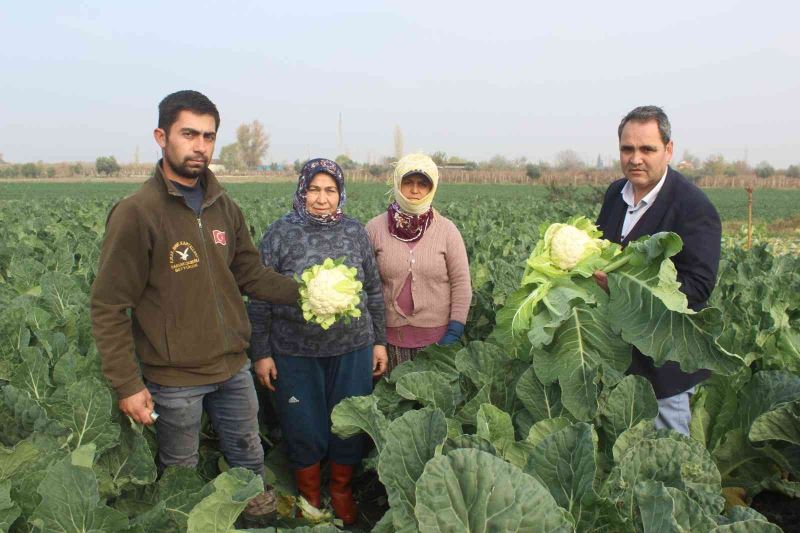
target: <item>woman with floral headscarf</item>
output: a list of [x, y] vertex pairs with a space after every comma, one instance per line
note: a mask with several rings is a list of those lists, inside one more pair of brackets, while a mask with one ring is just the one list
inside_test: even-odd
[[386, 369], [385, 313], [380, 279], [371, 244], [361, 223], [343, 214], [346, 197], [343, 173], [339, 165], [329, 159], [312, 159], [303, 166], [294, 198], [292, 211], [269, 226], [261, 242], [261, 261], [284, 275], [299, 275], [308, 267], [322, 263], [327, 258], [344, 258], [345, 265], [356, 268], [365, 293], [359, 304], [361, 316], [348, 322], [336, 322], [326, 330], [314, 323], [307, 323], [299, 307], [252, 301], [247, 305], [252, 326], [251, 353], [255, 373], [261, 383], [274, 392], [283, 435], [287, 443], [289, 459], [299, 491], [315, 507], [321, 507], [320, 463], [327, 456], [330, 466], [330, 496], [335, 513], [348, 525], [357, 518], [357, 508], [352, 495], [351, 482], [354, 467], [362, 458], [363, 438], [341, 439], [331, 434], [330, 412], [338, 402], [348, 397], [371, 394], [373, 376], [380, 376]]
[[472, 296], [468, 258], [463, 240], [455, 224], [431, 207], [439, 182], [438, 168], [431, 158], [423, 154], [409, 154], [398, 161], [393, 174], [394, 198], [387, 211], [367, 222], [367, 232], [374, 247], [382, 281], [386, 311], [389, 369], [413, 358], [420, 349], [435, 343], [446, 345], [458, 342], [463, 332]]

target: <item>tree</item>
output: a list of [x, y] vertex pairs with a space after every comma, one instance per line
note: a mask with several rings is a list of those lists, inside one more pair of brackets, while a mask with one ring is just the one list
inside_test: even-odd
[[755, 169], [755, 173], [758, 177], [763, 178], [768, 178], [775, 174], [775, 168], [766, 161], [762, 161], [757, 165]]
[[106, 157], [101, 156], [96, 159], [95, 166], [96, 172], [99, 174], [110, 175], [119, 172], [120, 166], [116, 160], [114, 156], [110, 156]]
[[443, 151], [436, 151], [430, 156], [434, 163], [438, 166], [445, 164], [447, 161], [447, 154]]
[[368, 165], [368, 172], [374, 177], [379, 177], [389, 170], [385, 166], [374, 164]]
[[561, 170], [576, 170], [584, 168], [585, 164], [577, 152], [571, 149], [561, 150], [556, 156], [555, 161], [555, 166]]
[[396, 125], [394, 131], [394, 144], [395, 158], [398, 160], [402, 158], [404, 154], [404, 140], [402, 131], [399, 125]]
[[724, 158], [721, 154], [711, 154], [706, 160], [703, 165], [703, 173], [710, 176], [720, 176], [724, 175], [727, 164]]
[[454, 155], [450, 155], [446, 164], [458, 166], [463, 166], [467, 170], [475, 170], [478, 166], [476, 162], [468, 160], [462, 157]]
[[743, 160], [737, 160], [727, 165], [724, 172], [725, 175], [731, 177], [748, 175], [752, 172], [747, 162]]
[[349, 170], [353, 169], [357, 166], [356, 162], [351, 159], [350, 157], [345, 154], [340, 154], [335, 158], [335, 162], [344, 170]]
[[269, 134], [265, 132], [263, 124], [256, 120], [249, 124], [244, 123], [239, 126], [236, 131], [237, 141], [236, 140], [238, 158], [246, 169], [254, 169], [260, 165], [269, 148], [270, 144]]
[[36, 164], [32, 163], [25, 163], [19, 167], [19, 172], [23, 177], [36, 178], [40, 176], [41, 170]]
[[600, 154], [598, 154], [596, 162], [596, 168], [598, 169], [602, 169], [604, 168], [604, 164], [602, 158]]
[[538, 180], [541, 176], [541, 170], [540, 166], [532, 163], [530, 163], [525, 166], [526, 171], [526, 175], [529, 179], [534, 180]]
[[224, 165], [227, 170], [239, 170], [245, 167], [240, 155], [238, 143], [232, 143], [222, 147], [219, 156], [220, 162]]
[[510, 168], [514, 165], [504, 156], [497, 154], [499, 155], [492, 156], [489, 160], [485, 162], [483, 166], [490, 169], [501, 170]]
[[511, 166], [517, 168], [525, 168], [528, 162], [527, 157], [523, 156], [521, 156], [511, 161]]
[[785, 174], [787, 177], [796, 178], [800, 178], [800, 165], [790, 165], [786, 170]]

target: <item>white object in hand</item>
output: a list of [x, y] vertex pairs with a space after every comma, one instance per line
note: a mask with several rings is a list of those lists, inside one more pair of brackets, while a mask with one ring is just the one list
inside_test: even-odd
[[150, 416], [150, 417], [154, 422], [158, 420], [159, 414], [154, 411], [151, 411]]

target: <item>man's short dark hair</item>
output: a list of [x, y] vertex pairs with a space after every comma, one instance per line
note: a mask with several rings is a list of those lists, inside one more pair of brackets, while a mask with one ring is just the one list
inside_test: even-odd
[[200, 115], [208, 114], [213, 116], [215, 120], [215, 131], [219, 130], [220, 116], [215, 104], [200, 92], [192, 90], [183, 90], [168, 95], [159, 103], [158, 108], [159, 112], [158, 127], [168, 133], [171, 126], [175, 123], [180, 112], [185, 110]]
[[658, 126], [660, 136], [664, 145], [668, 144], [671, 139], [671, 126], [668, 118], [665, 112], [660, 107], [649, 105], [651, 106], [641, 106], [634, 109], [625, 116], [620, 123], [618, 129], [618, 139], [621, 139], [621, 135], [624, 127], [629, 121], [644, 123], [651, 121], [655, 121]]

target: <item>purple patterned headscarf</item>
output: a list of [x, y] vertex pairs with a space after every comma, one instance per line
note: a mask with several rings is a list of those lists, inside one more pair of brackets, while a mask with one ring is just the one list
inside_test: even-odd
[[[306, 162], [302, 168], [293, 202], [293, 211], [289, 216], [290, 222], [301, 224], [314, 224], [326, 226], [333, 226], [341, 220], [346, 199], [346, 195], [343, 172], [339, 165], [331, 160], [317, 157]], [[307, 190], [314, 177], [321, 172], [331, 175], [336, 182], [339, 194], [339, 201], [335, 213], [323, 216], [319, 216], [309, 213], [306, 207], [306, 200]]]

